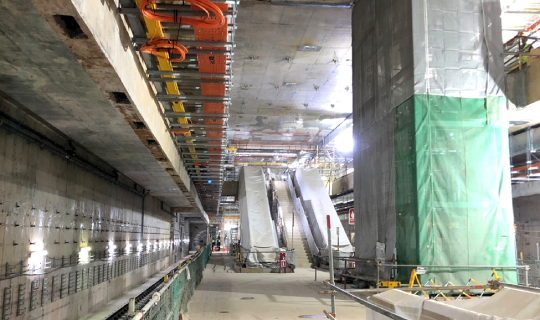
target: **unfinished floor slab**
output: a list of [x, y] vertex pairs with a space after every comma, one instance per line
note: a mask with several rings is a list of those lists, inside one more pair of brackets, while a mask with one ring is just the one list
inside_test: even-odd
[[[242, 320], [311, 319], [324, 319], [323, 310], [330, 310], [330, 296], [318, 294], [319, 290], [325, 290], [322, 280], [328, 278], [328, 273], [318, 272], [318, 281], [314, 281], [314, 269], [296, 269], [296, 273], [284, 274], [257, 274], [235, 273], [232, 268], [233, 259], [230, 255], [214, 253], [210, 259], [207, 268], [204, 272], [202, 281], [195, 293], [188, 307], [188, 320], [195, 320], [211, 319], [216, 320]], [[337, 298], [337, 314], [340, 319], [347, 319], [364, 320], [366, 312], [364, 307], [355, 302], [341, 298]]]

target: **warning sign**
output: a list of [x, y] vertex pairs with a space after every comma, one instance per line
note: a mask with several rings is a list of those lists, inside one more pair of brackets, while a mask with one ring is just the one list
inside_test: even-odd
[[349, 209], [349, 225], [354, 225], [355, 221], [354, 216], [354, 209]]

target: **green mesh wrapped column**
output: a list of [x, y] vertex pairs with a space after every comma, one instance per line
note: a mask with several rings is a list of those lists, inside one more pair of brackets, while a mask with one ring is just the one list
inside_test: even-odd
[[[427, 274], [420, 277], [424, 284], [430, 277], [440, 286], [451, 280], [455, 285], [465, 285], [471, 277], [485, 284], [493, 272], [488, 268], [461, 268], [457, 266], [515, 266], [516, 258], [511, 199], [507, 130], [508, 123], [505, 115], [504, 80], [500, 0], [447, 1], [441, 0], [358, 0], [353, 9], [352, 21], [353, 41], [353, 111], [355, 146], [355, 250], [357, 258], [369, 260], [397, 261], [400, 265], [454, 266], [448, 270], [429, 268]], [[365, 280], [388, 279], [394, 276], [390, 268], [379, 270], [371, 264], [358, 262], [356, 272]], [[516, 282], [516, 271], [498, 271], [505, 281]], [[411, 269], [399, 268], [398, 279], [408, 281]]]
[[[508, 149], [499, 147], [508, 144], [508, 127], [504, 120], [505, 98], [497, 97], [483, 99], [420, 95], [416, 95], [395, 109], [395, 160], [396, 246], [400, 264], [433, 265], [487, 265], [502, 266], [515, 265], [515, 247], [513, 239], [513, 214], [511, 208], [511, 198]], [[470, 278], [485, 282], [491, 273], [490, 269], [471, 270], [467, 269], [430, 269], [427, 275], [422, 276], [421, 282], [431, 278], [437, 283], [444, 284], [448, 281], [465, 284]], [[499, 271], [506, 281], [516, 282], [515, 271], [507, 272]], [[411, 270], [400, 269], [400, 279], [407, 280]]]

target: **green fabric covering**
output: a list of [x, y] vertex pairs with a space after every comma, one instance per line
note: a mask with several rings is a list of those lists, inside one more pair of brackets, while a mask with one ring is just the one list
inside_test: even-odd
[[187, 313], [187, 306], [196, 288], [202, 280], [204, 270], [208, 261], [210, 254], [210, 247], [206, 246], [201, 255], [190, 263], [187, 267], [189, 269], [190, 279], [188, 280], [186, 269], [171, 281], [173, 281], [167, 290], [163, 293], [159, 302], [144, 315], [144, 319], [155, 320], [174, 320], [179, 319], [180, 314], [184, 314]]
[[[415, 95], [395, 109], [395, 169], [396, 245], [398, 264], [425, 265], [483, 265], [516, 266], [515, 243], [509, 167], [508, 126], [505, 117], [505, 99], [501, 97], [492, 97], [481, 99], [425, 95]], [[456, 285], [465, 285], [471, 277], [485, 284], [493, 272], [489, 269], [429, 269], [427, 274], [420, 277], [423, 284], [431, 278], [440, 286], [452, 281]], [[505, 282], [516, 283], [516, 272], [497, 270]], [[412, 269], [398, 268], [398, 278], [403, 281], [408, 281]]]

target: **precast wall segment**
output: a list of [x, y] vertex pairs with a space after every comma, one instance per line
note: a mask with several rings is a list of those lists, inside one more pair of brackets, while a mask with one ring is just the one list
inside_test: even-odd
[[[511, 203], [507, 126], [503, 88], [502, 44], [499, 1], [360, 0], [353, 9], [353, 61], [355, 161], [356, 257], [363, 259], [379, 259], [414, 265], [515, 265], [515, 244]], [[439, 285], [450, 281], [464, 285], [471, 277], [486, 281], [492, 273], [488, 270], [447, 269], [434, 273], [429, 273], [421, 278], [433, 278]], [[372, 280], [376, 277], [376, 268], [359, 263], [357, 267], [359, 273]], [[411, 270], [398, 268], [398, 279], [408, 279]], [[504, 274], [505, 281], [515, 281], [515, 271]], [[390, 269], [385, 269], [381, 276], [390, 278]]]

